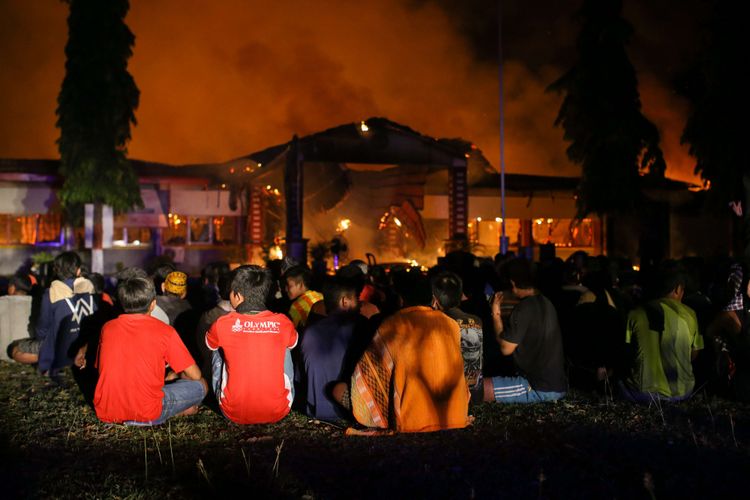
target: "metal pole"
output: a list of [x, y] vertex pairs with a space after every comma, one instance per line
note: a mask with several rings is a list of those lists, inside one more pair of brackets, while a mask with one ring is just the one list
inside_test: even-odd
[[506, 216], [505, 193], [505, 170], [504, 147], [504, 96], [503, 73], [502, 27], [502, 0], [498, 0], [498, 57], [499, 79], [499, 114], [500, 136], [500, 179], [501, 201], [501, 221], [500, 252], [504, 256], [508, 251], [508, 239], [506, 236]]

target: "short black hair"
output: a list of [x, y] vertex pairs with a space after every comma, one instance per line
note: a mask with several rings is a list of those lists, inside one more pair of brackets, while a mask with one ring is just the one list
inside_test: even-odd
[[201, 271], [201, 278], [208, 284], [218, 285], [221, 276], [226, 275], [230, 273], [230, 267], [228, 262], [224, 261], [218, 261], [207, 264]]
[[432, 299], [432, 292], [429, 279], [417, 269], [410, 269], [398, 272], [393, 275], [394, 288], [396, 292], [402, 299], [404, 307], [415, 306], [427, 306], [431, 305]]
[[654, 284], [656, 293], [659, 298], [666, 296], [673, 291], [679, 286], [685, 287], [686, 279], [683, 268], [675, 261], [669, 260], [671, 261], [666, 261], [660, 265], [656, 273], [656, 278]]
[[312, 277], [312, 271], [307, 266], [301, 265], [297, 265], [289, 268], [284, 274], [284, 279], [290, 278], [294, 281], [302, 281], [304, 285], [307, 289], [311, 289]]
[[124, 312], [130, 314], [147, 313], [151, 302], [155, 299], [156, 295], [154, 284], [150, 278], [133, 276], [125, 279], [119, 282], [117, 288], [117, 295]]
[[328, 315], [338, 310], [340, 301], [344, 297], [351, 296], [356, 298], [358, 294], [357, 283], [352, 279], [339, 276], [334, 276], [324, 282], [322, 291], [324, 298], [324, 302]]
[[32, 289], [32, 283], [30, 278], [28, 274], [21, 273], [17, 273], [9, 279], [9, 286], [12, 285], [18, 290], [22, 291], [26, 293], [30, 293]]
[[104, 291], [105, 285], [105, 280], [102, 274], [98, 273], [88, 273], [84, 276], [93, 284], [95, 293], [100, 295]]
[[140, 268], [136, 267], [129, 267], [124, 269], [123, 269], [116, 274], [116, 278], [118, 282], [125, 281], [132, 278], [145, 278], [149, 279], [149, 276], [146, 271]]
[[77, 253], [71, 251], [67, 251], [61, 253], [55, 257], [53, 264], [53, 270], [55, 275], [62, 280], [75, 278], [81, 266], [81, 260]]
[[459, 306], [463, 292], [462, 287], [462, 279], [456, 274], [449, 271], [445, 271], [434, 277], [432, 281], [432, 295], [436, 298], [442, 309], [446, 310]]
[[228, 273], [220, 275], [217, 286], [219, 295], [221, 299], [225, 300], [229, 300], [229, 296], [231, 291], [231, 286], [233, 275], [230, 271]]
[[257, 265], [244, 265], [235, 269], [232, 274], [230, 289], [244, 298], [244, 303], [256, 310], [266, 310], [266, 302], [270, 289], [272, 278], [269, 270]]
[[522, 258], [517, 258], [507, 262], [507, 269], [508, 277], [515, 285], [518, 289], [531, 289], [535, 287], [534, 275], [531, 263], [527, 260]]

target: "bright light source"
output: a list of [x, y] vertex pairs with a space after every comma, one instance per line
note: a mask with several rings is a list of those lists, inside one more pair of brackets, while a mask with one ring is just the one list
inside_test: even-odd
[[496, 217], [495, 220], [495, 222], [500, 223], [504, 220], [500, 217]]
[[549, 218], [547, 220], [547, 224], [552, 224], [554, 220], [555, 219]]
[[640, 271], [640, 266], [638, 265], [633, 265], [632, 268], [635, 271]]
[[271, 191], [272, 190], [272, 186], [271, 185], [267, 185], [266, 188], [267, 191]]
[[221, 189], [226, 189], [226, 184], [222, 183], [221, 185]]
[[257, 163], [257, 167], [260, 167], [258, 168], [262, 167], [262, 163], [258, 162], [260, 163]]
[[369, 130], [369, 128], [365, 122], [366, 121], [361, 121], [360, 126], [360, 130], [363, 132], [368, 132]]
[[476, 221], [479, 222], [483, 221], [482, 220], [482, 217], [476, 217]]
[[393, 218], [395, 225], [402, 228], [402, 224], [400, 220], [396, 217]]
[[343, 219], [338, 222], [337, 229], [338, 232], [343, 232], [347, 230], [348, 230], [351, 225], [351, 223], [350, 219]]
[[539, 218], [541, 219], [536, 219], [535, 222], [537, 225], [541, 225], [543, 223], [543, 219]]
[[273, 260], [279, 260], [283, 258], [283, 252], [280, 246], [276, 245], [270, 247], [268, 253], [270, 259]]
[[134, 240], [133, 244], [137, 246], [141, 244], [140, 240]]
[[413, 267], [419, 267], [419, 262], [413, 259], [409, 261], [410, 266]]

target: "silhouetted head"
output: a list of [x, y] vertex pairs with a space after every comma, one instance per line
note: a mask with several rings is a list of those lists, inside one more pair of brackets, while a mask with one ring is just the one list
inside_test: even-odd
[[324, 283], [322, 292], [324, 297], [324, 303], [328, 314], [355, 309], [358, 305], [358, 295], [357, 284], [351, 279], [339, 276], [336, 276], [329, 279]]
[[430, 306], [432, 302], [432, 292], [429, 280], [417, 269], [409, 269], [394, 274], [393, 278], [394, 288], [396, 292], [401, 298], [403, 307], [416, 306]]
[[272, 279], [270, 271], [260, 266], [254, 265], [244, 265], [235, 269], [232, 274], [232, 278], [230, 288], [230, 300], [235, 308], [242, 302], [254, 310], [260, 311], [266, 309], [266, 302], [269, 292]]
[[312, 272], [307, 266], [298, 265], [289, 268], [284, 274], [285, 289], [290, 300], [294, 300], [311, 288]]
[[117, 297], [125, 313], [132, 314], [145, 314], [150, 312], [151, 306], [156, 296], [154, 285], [152, 280], [146, 277], [132, 276], [119, 282], [117, 288]]
[[462, 293], [462, 282], [458, 275], [452, 272], [442, 272], [433, 278], [432, 283], [432, 293], [435, 300], [441, 310], [447, 310], [459, 306], [461, 301]]
[[59, 279], [63, 280], [75, 278], [79, 275], [81, 266], [81, 260], [77, 253], [70, 251], [66, 252], [63, 252], [56, 256], [53, 263], [53, 269], [55, 274]]
[[535, 285], [533, 270], [530, 262], [525, 259], [517, 258], [507, 263], [507, 271], [508, 277], [511, 281], [514, 287], [520, 289], [533, 289]]

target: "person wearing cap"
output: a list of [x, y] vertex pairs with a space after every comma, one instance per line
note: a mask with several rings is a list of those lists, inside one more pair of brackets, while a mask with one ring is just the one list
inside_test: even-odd
[[179, 271], [173, 271], [168, 274], [161, 286], [163, 294], [156, 297], [156, 303], [166, 314], [169, 320], [169, 325], [174, 326], [179, 316], [183, 313], [191, 309], [190, 303], [186, 300], [187, 292], [187, 275]]

